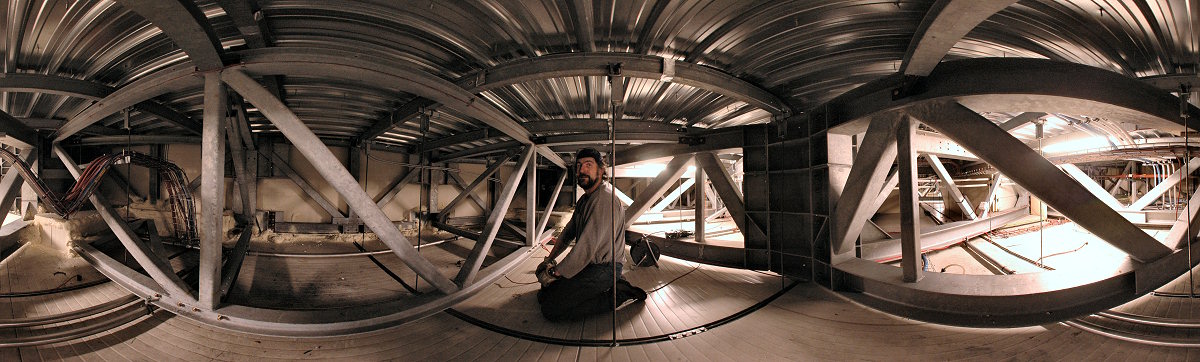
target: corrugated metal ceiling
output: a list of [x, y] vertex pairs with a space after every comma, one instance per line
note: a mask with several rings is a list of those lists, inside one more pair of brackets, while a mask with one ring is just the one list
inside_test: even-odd
[[[489, 0], [469, 1], [282, 1], [224, 0], [196, 2], [222, 43], [230, 52], [249, 46], [242, 32], [220, 4], [238, 1], [258, 9], [268, 46], [319, 48], [378, 56], [453, 81], [474, 72], [511, 61], [561, 53], [614, 52], [659, 56], [710, 67], [766, 89], [801, 112], [865, 83], [896, 72], [916, 31], [934, 1], [878, 1], [874, 0], [802, 1], [548, 1]], [[1017, 57], [1044, 58], [1091, 65], [1135, 77], [1194, 72], [1198, 61], [1198, 5], [1184, 0], [1126, 1], [1022, 0], [989, 18], [956, 44], [946, 58]], [[5, 22], [3, 72], [55, 75], [118, 88], [162, 69], [188, 61], [188, 56], [153, 24], [122, 6], [120, 1], [9, 0], [0, 15]], [[312, 77], [281, 77], [284, 101], [321, 137], [353, 139], [376, 123], [392, 119], [392, 111], [415, 99], [413, 94]], [[630, 78], [623, 117], [703, 127], [726, 127], [771, 121], [771, 113], [712, 91], [653, 79]], [[557, 76], [511, 84], [482, 92], [481, 98], [518, 122], [608, 117], [608, 85], [602, 76]], [[68, 120], [94, 101], [49, 93], [5, 92], [2, 107], [17, 118]], [[426, 136], [433, 139], [483, 127], [482, 123], [444, 107], [431, 112], [434, 124]], [[155, 99], [195, 119], [201, 119], [200, 89], [163, 95]], [[136, 111], [131, 113], [135, 133], [186, 135], [183, 129]], [[419, 122], [409, 121], [380, 136], [378, 141], [412, 146], [421, 135]], [[253, 130], [271, 133], [272, 126], [252, 111]], [[118, 115], [103, 122], [110, 127], [122, 122]]]

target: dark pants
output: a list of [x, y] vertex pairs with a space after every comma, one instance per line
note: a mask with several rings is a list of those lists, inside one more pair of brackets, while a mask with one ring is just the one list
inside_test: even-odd
[[[590, 264], [572, 278], [555, 280], [538, 291], [538, 300], [541, 305], [542, 313], [547, 320], [554, 321], [561, 321], [581, 319], [585, 317], [612, 311], [614, 307], [613, 302], [613, 264]], [[619, 278], [617, 282], [617, 304], [631, 298], [641, 300], [645, 299], [646, 293], [642, 290], [629, 284], [624, 278]], [[617, 264], [617, 270], [621, 269], [621, 264]]]

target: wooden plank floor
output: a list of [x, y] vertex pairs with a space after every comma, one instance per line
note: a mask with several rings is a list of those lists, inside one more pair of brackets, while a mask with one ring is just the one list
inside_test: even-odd
[[[1100, 337], [1059, 324], [1009, 329], [980, 329], [944, 326], [905, 319], [869, 309], [810, 283], [805, 282], [757, 312], [723, 326], [685, 338], [652, 344], [614, 347], [568, 347], [528, 341], [489, 331], [442, 313], [394, 328], [358, 335], [327, 338], [286, 338], [258, 336], [218, 329], [161, 311], [136, 322], [90, 338], [30, 348], [0, 349], [0, 361], [77, 360], [285, 360], [308, 359], [339, 360], [461, 360], [616, 361], [673, 360], [715, 361], [750, 360], [923, 360], [976, 359], [1129, 360], [1200, 360], [1200, 350], [1146, 346]], [[661, 268], [631, 268], [624, 273], [632, 283], [654, 292], [643, 306], [618, 312], [617, 338], [643, 337], [685, 330], [723, 317], [764, 299], [782, 288], [784, 280], [772, 274], [721, 268], [664, 258]], [[537, 289], [532, 271], [545, 251], [534, 253], [519, 269], [455, 308], [462, 312], [505, 327], [530, 333], [561, 338], [612, 338], [611, 316], [601, 316], [574, 323], [548, 323], [541, 318], [534, 295]], [[100, 303], [126, 294], [111, 283], [50, 298], [11, 298], [0, 301], [3, 318], [57, 313]], [[1159, 301], [1169, 306], [1128, 306], [1149, 313], [1196, 317], [1196, 304], [1186, 305]], [[364, 273], [375, 266], [368, 261], [345, 261], [340, 266], [352, 273]], [[455, 253], [432, 258], [452, 263]]]

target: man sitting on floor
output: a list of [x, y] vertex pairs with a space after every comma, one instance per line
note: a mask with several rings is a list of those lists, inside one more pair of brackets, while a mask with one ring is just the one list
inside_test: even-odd
[[[543, 315], [550, 321], [574, 320], [614, 310], [614, 284], [616, 292], [616, 310], [646, 298], [645, 291], [628, 283], [620, 274], [624, 257], [624, 220], [625, 208], [613, 195], [610, 185], [602, 180], [605, 173], [603, 157], [596, 149], [583, 148], [576, 155], [575, 162], [577, 175], [576, 182], [585, 192], [578, 202], [570, 220], [554, 244], [552, 251], [538, 268], [537, 273], [543, 288], [537, 293]], [[557, 258], [572, 240], [578, 240], [560, 263], [554, 264]]]

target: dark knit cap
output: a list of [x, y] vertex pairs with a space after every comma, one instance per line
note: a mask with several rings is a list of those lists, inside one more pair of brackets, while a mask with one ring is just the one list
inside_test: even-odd
[[606, 164], [605, 163], [602, 156], [600, 152], [593, 148], [587, 147], [589, 148], [583, 148], [578, 151], [575, 156], [576, 163], [583, 158], [593, 158], [597, 164], [602, 166]]

